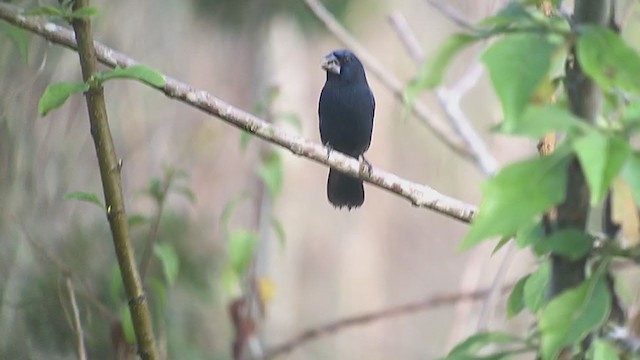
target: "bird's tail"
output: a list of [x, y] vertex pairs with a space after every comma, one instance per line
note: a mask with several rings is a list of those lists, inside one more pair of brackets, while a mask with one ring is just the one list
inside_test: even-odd
[[330, 169], [327, 185], [327, 196], [330, 203], [336, 207], [340, 208], [345, 206], [349, 209], [361, 206], [364, 201], [364, 191], [363, 182], [357, 178], [345, 174], [333, 169]]

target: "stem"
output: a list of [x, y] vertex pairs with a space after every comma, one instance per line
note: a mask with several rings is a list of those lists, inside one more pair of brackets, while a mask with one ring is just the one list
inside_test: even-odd
[[[95, 84], [85, 93], [89, 117], [91, 134], [93, 138], [99, 165], [105, 200], [107, 217], [112, 234], [116, 254], [125, 290], [128, 297], [131, 316], [138, 346], [138, 352], [142, 359], [157, 360], [150, 315], [141, 280], [138, 273], [130, 240], [127, 219], [121, 185], [120, 170], [108, 122], [103, 88], [101, 84]], [[97, 61], [91, 29], [91, 24], [89, 18], [74, 18], [72, 22], [75, 34], [82, 71], [83, 81], [88, 82], [97, 71]], [[89, 0], [75, 0], [73, 7], [74, 12], [89, 5]]]
[[[602, 93], [595, 83], [583, 73], [576, 59], [575, 48], [566, 65], [566, 87], [571, 111], [587, 122], [593, 122], [601, 111], [602, 99]], [[578, 160], [574, 159], [568, 169], [567, 193], [565, 201], [558, 206], [556, 231], [569, 228], [585, 229], [589, 210], [589, 190], [582, 170]], [[549, 297], [554, 297], [563, 291], [576, 286], [585, 279], [585, 271], [586, 257], [574, 261], [558, 255], [551, 256], [552, 271]], [[576, 0], [574, 8], [574, 27], [586, 24], [592, 24], [607, 26], [609, 22], [611, 0]]]

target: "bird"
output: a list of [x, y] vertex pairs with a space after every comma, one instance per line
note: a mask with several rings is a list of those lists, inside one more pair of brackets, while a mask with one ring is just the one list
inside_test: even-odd
[[[321, 67], [326, 73], [326, 81], [320, 94], [318, 110], [319, 120], [319, 130], [322, 143], [330, 150], [336, 150], [361, 161], [361, 167], [365, 166], [370, 170], [372, 165], [364, 158], [364, 154], [370, 147], [372, 135], [375, 109], [375, 99], [368, 83], [363, 65], [352, 51], [344, 49], [339, 49], [328, 54], [322, 59]], [[346, 207], [350, 210], [361, 206], [364, 202], [364, 191], [363, 182], [357, 178], [334, 169], [330, 169], [327, 182], [327, 197], [329, 202], [337, 208]]]

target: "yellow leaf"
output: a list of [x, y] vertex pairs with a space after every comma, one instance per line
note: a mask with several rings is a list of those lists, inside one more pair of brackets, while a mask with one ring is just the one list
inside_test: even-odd
[[622, 243], [623, 247], [628, 248], [640, 244], [640, 221], [638, 209], [635, 203], [631, 189], [627, 183], [621, 179], [617, 179], [613, 181], [612, 190], [612, 220], [621, 226]]
[[265, 306], [269, 304], [275, 296], [276, 291], [276, 287], [275, 283], [272, 279], [268, 278], [260, 278], [258, 281], [258, 287], [261, 301]]

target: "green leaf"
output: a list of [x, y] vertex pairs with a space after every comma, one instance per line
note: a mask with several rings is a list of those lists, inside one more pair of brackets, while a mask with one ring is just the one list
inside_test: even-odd
[[281, 193], [283, 178], [283, 170], [281, 158], [279, 154], [273, 151], [258, 167], [258, 174], [266, 186], [272, 199], [276, 197]]
[[508, 121], [502, 122], [498, 130], [505, 133], [516, 135], [527, 136], [535, 139], [539, 139], [547, 133], [553, 131], [557, 131], [567, 133], [573, 133], [579, 129], [588, 130], [588, 125], [565, 109], [554, 105], [548, 105], [544, 106], [529, 106], [521, 119], [514, 121]]
[[258, 237], [256, 233], [241, 229], [233, 231], [230, 236], [228, 246], [230, 264], [235, 273], [239, 275], [244, 274], [251, 262], [255, 248], [258, 243]]
[[235, 210], [240, 203], [248, 198], [248, 195], [245, 193], [240, 193], [235, 196], [230, 200], [226, 203], [222, 211], [220, 221], [222, 227], [226, 233], [229, 233], [229, 224], [231, 216], [235, 211]]
[[540, 317], [539, 326], [541, 337], [541, 351], [543, 360], [555, 359], [560, 350], [567, 345], [581, 341], [588, 333], [602, 324], [607, 318], [610, 308], [610, 297], [605, 283], [600, 276], [594, 276], [587, 280], [577, 287], [567, 290], [551, 300], [543, 310]]
[[98, 10], [94, 7], [83, 7], [67, 15], [67, 17], [74, 18], [88, 18], [96, 16], [98, 14]]
[[555, 232], [549, 237], [541, 239], [542, 240], [535, 244], [537, 250], [541, 252], [550, 252], [561, 255], [573, 261], [580, 259], [589, 253], [593, 247], [593, 238], [582, 230], [574, 229], [566, 229]]
[[482, 60], [487, 67], [494, 88], [501, 102], [506, 122], [516, 121], [525, 109], [536, 89], [547, 74], [550, 68], [552, 57], [559, 46], [551, 42], [547, 37], [535, 34], [518, 34], [509, 35], [490, 46], [482, 56]]
[[147, 223], [148, 221], [147, 217], [141, 214], [133, 214], [128, 216], [128, 225], [131, 227]]
[[577, 44], [577, 57], [583, 71], [604, 89], [609, 90], [616, 88], [640, 95], [640, 55], [632, 48], [617, 34], [608, 28], [593, 26], [585, 26], [580, 29], [580, 35]]
[[11, 25], [3, 22], [4, 23], [0, 23], [0, 31], [4, 33], [12, 42], [16, 47], [21, 57], [25, 63], [28, 63], [28, 54], [30, 37], [28, 32], [16, 26]]
[[502, 332], [479, 332], [479, 333], [472, 335], [461, 343], [455, 346], [447, 356], [447, 359], [458, 358], [463, 355], [473, 355], [488, 345], [501, 344], [507, 344], [522, 343], [521, 339], [508, 333]]
[[575, 140], [573, 145], [581, 165], [590, 189], [590, 202], [593, 207], [601, 202], [608, 190], [611, 182], [619, 173], [631, 151], [628, 141], [616, 135], [606, 135], [597, 131], [593, 131]]
[[162, 180], [160, 178], [156, 177], [152, 177], [149, 181], [147, 192], [155, 201], [159, 203], [163, 201], [165, 196], [165, 194], [163, 188]]
[[600, 338], [596, 338], [592, 344], [591, 348], [593, 356], [592, 355], [592, 360], [619, 360], [620, 358], [614, 346], [613, 346], [608, 342]]
[[564, 200], [566, 191], [567, 166], [570, 159], [560, 148], [550, 156], [539, 157], [508, 165], [483, 185], [483, 198], [478, 212], [467, 235], [463, 241], [461, 247], [466, 250], [488, 237], [502, 235], [512, 235], [524, 226], [530, 225], [534, 218]]
[[170, 188], [172, 189], [172, 191], [180, 195], [181, 195], [188, 200], [191, 204], [195, 204], [196, 202], [196, 196], [194, 192], [189, 187], [185, 186], [174, 186]]
[[168, 243], [156, 243], [153, 250], [155, 255], [160, 261], [162, 265], [163, 271], [168, 285], [173, 285], [178, 276], [179, 270], [179, 259], [174, 247]]
[[241, 274], [236, 273], [231, 266], [227, 266], [229, 267], [225, 267], [220, 277], [220, 281], [225, 292], [225, 293], [231, 297], [239, 296], [242, 292], [241, 287]]
[[433, 88], [441, 84], [447, 69], [452, 62], [454, 57], [462, 50], [480, 39], [478, 36], [466, 33], [457, 33], [449, 37], [438, 49], [433, 58], [426, 61], [421, 67], [418, 78], [410, 83], [407, 93], [413, 98], [422, 91]]
[[[533, 222], [527, 226], [522, 227], [516, 232], [515, 241], [519, 248], [523, 249], [541, 240], [545, 235], [543, 226], [542, 221]], [[539, 253], [535, 255], [540, 255]]]
[[520, 279], [515, 285], [510, 294], [508, 298], [507, 305], [507, 315], [509, 319], [517, 315], [524, 309], [526, 305], [524, 299], [524, 290], [527, 280], [532, 276], [529, 274]]
[[153, 309], [157, 319], [161, 319], [166, 312], [167, 286], [160, 280], [156, 278], [150, 278], [148, 284], [148, 286], [152, 289], [154, 297], [153, 298], [153, 304], [152, 309]]
[[501, 238], [494, 248], [491, 254], [491, 256], [492, 256], [505, 246], [505, 245], [509, 243], [509, 241], [513, 238], [510, 236], [505, 236]]
[[122, 326], [125, 340], [129, 344], [135, 344], [135, 332], [131, 315], [129, 307], [123, 304], [121, 315]]
[[58, 17], [62, 17], [65, 13], [64, 8], [57, 6], [50, 5], [48, 6], [41, 6], [30, 9], [25, 12], [25, 15], [30, 16], [37, 16]]
[[113, 265], [111, 269], [111, 274], [109, 284], [109, 293], [111, 300], [113, 304], [120, 304], [124, 295], [124, 289], [120, 270], [118, 265]]
[[100, 75], [100, 79], [104, 82], [116, 78], [125, 78], [138, 80], [158, 88], [164, 87], [165, 83], [164, 75], [144, 65], [135, 65], [125, 68], [116, 67], [116, 68], [112, 70], [104, 72]]
[[537, 270], [530, 275], [525, 284], [523, 290], [524, 302], [529, 311], [534, 314], [544, 305], [546, 297], [546, 290], [550, 279], [551, 267], [548, 261], [546, 261], [540, 265]]
[[284, 248], [286, 244], [286, 234], [283, 226], [281, 222], [277, 219], [276, 218], [272, 218], [271, 220], [271, 224], [277, 236], [281, 248]]
[[38, 103], [38, 113], [42, 116], [44, 116], [51, 111], [63, 105], [70, 96], [76, 93], [87, 91], [90, 87], [84, 83], [63, 83], [50, 84], [45, 90]]
[[67, 200], [77, 200], [92, 203], [103, 209], [105, 208], [104, 204], [102, 202], [95, 193], [79, 192], [74, 192], [64, 195], [64, 199]]

